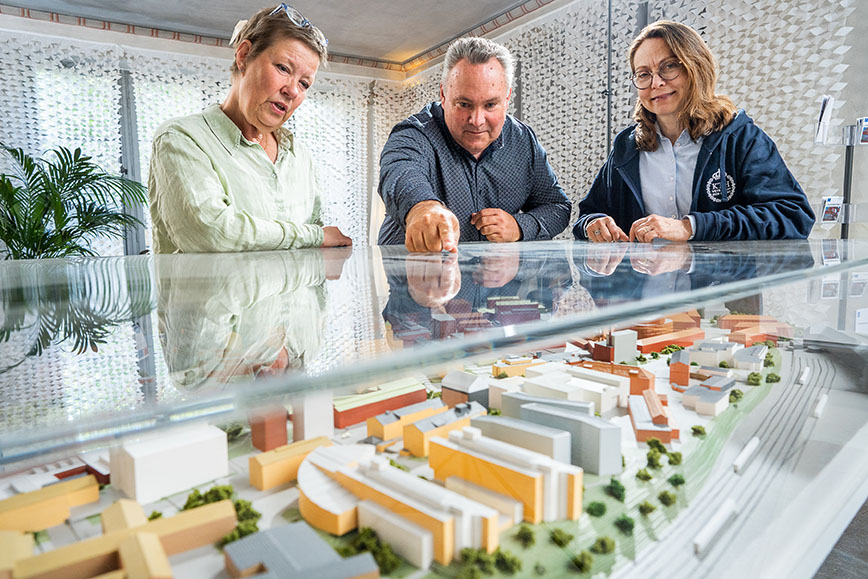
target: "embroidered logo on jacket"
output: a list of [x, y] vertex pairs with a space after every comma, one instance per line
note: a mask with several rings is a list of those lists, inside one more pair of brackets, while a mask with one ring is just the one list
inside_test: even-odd
[[[707, 196], [713, 201], [719, 203], [724, 201], [721, 194], [720, 173], [720, 169], [718, 169], [707, 182], [706, 187]], [[727, 200], [731, 200], [735, 194], [735, 183], [734, 179], [730, 174], [726, 174]]]

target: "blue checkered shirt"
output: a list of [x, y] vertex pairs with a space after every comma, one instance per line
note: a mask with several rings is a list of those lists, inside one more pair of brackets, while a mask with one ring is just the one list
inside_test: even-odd
[[438, 200], [457, 216], [460, 227], [460, 242], [485, 241], [485, 237], [470, 223], [471, 214], [486, 208], [498, 208], [512, 214], [521, 229], [523, 240], [547, 240], [562, 232], [569, 223], [571, 205], [547, 160], [546, 154], [531, 128], [508, 115], [500, 136], [486, 148], [477, 160], [452, 138], [445, 123], [440, 103], [435, 102], [394, 127], [380, 157], [380, 173], [379, 192], [384, 201], [387, 214], [379, 234], [378, 244], [402, 244], [405, 240], [405, 218], [410, 209], [420, 201]]

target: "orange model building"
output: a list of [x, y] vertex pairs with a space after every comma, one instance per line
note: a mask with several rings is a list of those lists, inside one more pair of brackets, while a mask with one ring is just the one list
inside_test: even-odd
[[260, 451], [265, 452], [287, 444], [288, 439], [287, 428], [287, 420], [288, 414], [285, 408], [270, 408], [253, 413], [249, 418], [249, 422], [251, 429], [251, 438], [253, 446]]
[[318, 447], [329, 446], [333, 444], [325, 435], [316, 438], [297, 442], [249, 457], [249, 480], [251, 485], [259, 490], [266, 490], [291, 481], [297, 478], [298, 469], [305, 457]]
[[345, 428], [361, 422], [365, 422], [367, 418], [381, 414], [386, 411], [400, 408], [427, 400], [427, 391], [424, 385], [415, 378], [402, 378], [379, 386], [376, 391], [342, 397], [334, 399], [334, 428]]
[[99, 485], [93, 475], [87, 475], [44, 487], [38, 490], [13, 496], [0, 501], [0, 530], [32, 532], [40, 531], [62, 523], [69, 518], [70, 508], [99, 500]]
[[428, 400], [399, 409], [387, 411], [384, 413], [367, 419], [367, 435], [379, 438], [384, 441], [401, 437], [405, 426], [433, 415], [448, 411], [449, 407], [441, 399], [433, 398]]
[[[238, 522], [232, 500], [225, 500], [181, 512], [170, 518], [163, 518], [139, 524], [145, 514], [134, 515], [129, 504], [109, 507], [112, 526], [126, 520], [134, 526], [120, 528], [102, 535], [15, 561], [13, 576], [17, 579], [86, 579], [111, 573], [119, 577], [172, 577], [166, 557], [213, 543], [232, 531]], [[117, 510], [126, 511], [118, 515]]]
[[544, 360], [528, 357], [520, 357], [516, 358], [510, 358], [504, 359], [492, 365], [492, 376], [499, 377], [505, 374], [506, 377], [521, 376], [525, 376], [525, 372], [528, 367], [546, 363]]
[[434, 471], [435, 479], [443, 481], [454, 476], [516, 500], [522, 503], [524, 520], [533, 524], [564, 519], [578, 520], [582, 511], [582, 490], [583, 472], [581, 468], [554, 460], [550, 457], [494, 439], [482, 436], [481, 431], [473, 427], [467, 427], [459, 431], [450, 432], [448, 439], [438, 437], [431, 440], [429, 464]]
[[0, 579], [13, 579], [12, 572], [16, 561], [32, 556], [35, 542], [33, 534], [16, 531], [0, 530]]
[[690, 356], [688, 351], [684, 350], [680, 350], [671, 355], [669, 367], [669, 382], [673, 389], [679, 392], [683, 392], [689, 385], [689, 380], [691, 376]]
[[630, 380], [630, 394], [641, 394], [643, 391], [653, 387], [655, 379], [654, 374], [645, 369], [634, 366], [618, 364], [609, 362], [578, 360], [568, 364], [575, 365], [594, 370], [609, 373], [614, 375], [628, 377]]
[[699, 328], [691, 328], [670, 333], [657, 335], [649, 338], [641, 339], [637, 341], [637, 347], [642, 354], [653, 352], [658, 352], [669, 345], [675, 345], [683, 347], [688, 347], [692, 346], [694, 342], [705, 338], [705, 332]]
[[430, 438], [448, 436], [448, 432], [470, 425], [470, 420], [474, 417], [487, 414], [485, 408], [476, 402], [459, 404], [445, 412], [435, 415], [405, 426], [403, 432], [404, 448], [412, 455], [418, 457], [428, 457]]

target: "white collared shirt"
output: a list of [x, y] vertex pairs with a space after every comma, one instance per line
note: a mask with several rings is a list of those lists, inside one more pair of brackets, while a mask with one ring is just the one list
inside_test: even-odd
[[695, 220], [689, 214], [692, 205], [694, 173], [699, 152], [704, 140], [702, 136], [695, 140], [691, 139], [688, 131], [684, 130], [674, 144], [664, 136], [657, 125], [658, 141], [659, 145], [656, 151], [641, 151], [639, 167], [642, 197], [647, 215], [654, 214], [674, 219], [682, 219], [686, 216], [690, 221], [692, 230], [695, 231]]

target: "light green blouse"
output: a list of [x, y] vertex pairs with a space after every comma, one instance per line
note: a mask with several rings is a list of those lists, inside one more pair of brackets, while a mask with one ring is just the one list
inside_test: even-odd
[[274, 164], [259, 145], [244, 138], [239, 128], [214, 104], [201, 113], [168, 121], [157, 130], [153, 143], [149, 180], [150, 210], [153, 226], [154, 253], [197, 252], [228, 252], [319, 247], [323, 241], [320, 192], [315, 169], [310, 153], [282, 126], [276, 133], [279, 145], [277, 160]]

